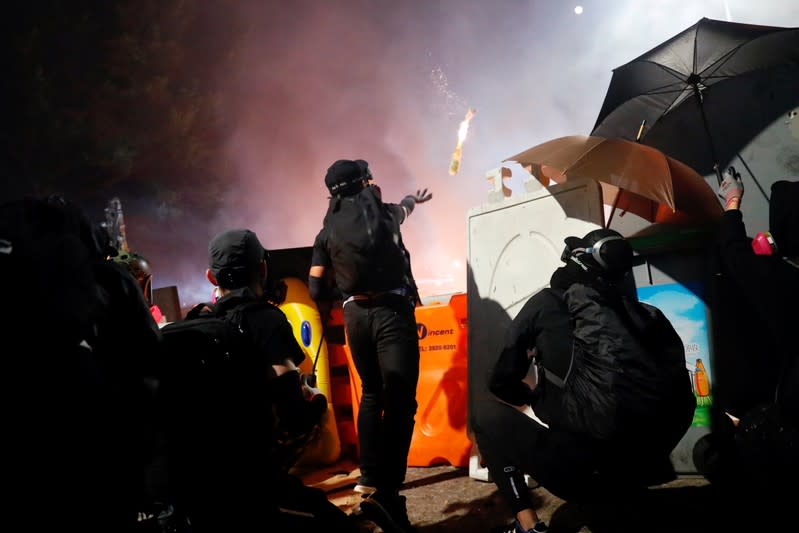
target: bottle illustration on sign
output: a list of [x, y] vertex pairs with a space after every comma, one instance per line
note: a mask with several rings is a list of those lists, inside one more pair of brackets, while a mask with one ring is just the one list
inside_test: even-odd
[[696, 367], [694, 376], [695, 384], [695, 392], [698, 397], [706, 397], [710, 395], [710, 386], [708, 376], [701, 358], [696, 358]]

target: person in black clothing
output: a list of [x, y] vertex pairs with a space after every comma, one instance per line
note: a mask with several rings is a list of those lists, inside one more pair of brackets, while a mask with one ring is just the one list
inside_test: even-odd
[[6, 282], [7, 305], [1, 315], [4, 335], [10, 343], [4, 348], [7, 402], [3, 415], [6, 454], [4, 477], [8, 487], [3, 508], [5, 516], [35, 517], [37, 527], [46, 530], [76, 529], [87, 532], [132, 531], [137, 527], [137, 515], [146, 505], [144, 473], [154, 436], [150, 422], [153, 418], [150, 386], [160, 333], [148, 310], [138, 285], [126, 270], [105, 259], [107, 251], [100, 226], [91, 222], [80, 206], [56, 195], [46, 198], [26, 198], [0, 204], [0, 269]]
[[[725, 405], [728, 424], [712, 435], [716, 439], [698, 460], [709, 476], [721, 473], [725, 480], [736, 479], [757, 488], [752, 492], [772, 498], [780, 496], [782, 481], [794, 483], [799, 473], [799, 349], [795, 340], [795, 329], [799, 321], [799, 233], [799, 183], [798, 179], [776, 181], [771, 188], [768, 232], [760, 232], [752, 239], [748, 237], [740, 209], [744, 188], [739, 174], [730, 166], [718, 191], [725, 201], [725, 210], [721, 221], [717, 248], [721, 276], [728, 283], [726, 304], [734, 310], [731, 319], [745, 314], [758, 324], [758, 351], [741, 353], [737, 346], [746, 340], [738, 337], [740, 331], [752, 338], [752, 328], [746, 323], [722, 332], [722, 337], [733, 340], [719, 355], [715, 363], [724, 376], [743, 384], [739, 387], [726, 387]], [[713, 457], [721, 461], [714, 464]]]
[[289, 474], [279, 450], [281, 439], [309, 431], [312, 425], [319, 424], [321, 416], [307, 400], [297, 366], [303, 361], [304, 355], [295, 338], [290, 324], [281, 310], [264, 299], [264, 282], [267, 277], [265, 251], [254, 232], [246, 229], [234, 229], [219, 233], [208, 245], [209, 267], [206, 273], [208, 280], [217, 287], [218, 298], [214, 309], [215, 315], [224, 317], [240, 311], [238, 327], [247, 337], [259, 356], [244, 362], [248, 370], [241, 376], [242, 382], [231, 394], [229, 405], [220, 408], [218, 413], [208, 413], [204, 423], [217, 426], [203, 431], [206, 441], [193, 443], [196, 449], [175, 451], [199, 457], [197, 463], [205, 465], [202, 472], [193, 472], [187, 512], [193, 532], [274, 530], [291, 531], [307, 526], [326, 526], [351, 532], [355, 528], [344, 512], [328, 501], [323, 491], [304, 486], [299, 479]]
[[[357, 423], [361, 473], [357, 490], [371, 495], [361, 505], [364, 514], [387, 531], [412, 531], [403, 497], [398, 494], [405, 477], [417, 403], [415, 397], [419, 371], [419, 350], [414, 309], [418, 297], [410, 266], [410, 257], [403, 245], [399, 227], [412, 212], [416, 204], [428, 201], [433, 196], [425, 190], [405, 197], [399, 204], [383, 203], [378, 187], [370, 183], [372, 179], [366, 160], [338, 160], [328, 170], [324, 181], [331, 192], [330, 205], [322, 227], [315, 240], [309, 279], [309, 290], [314, 301], [327, 299], [325, 277], [331, 268], [334, 272], [336, 284], [342, 293], [345, 328], [350, 351], [362, 382], [362, 393]], [[356, 218], [362, 208], [375, 216], [389, 218], [389, 231], [380, 237], [384, 242], [376, 243], [377, 247], [384, 246], [383, 252], [364, 258], [366, 272], [359, 278], [353, 265], [361, 250], [347, 247], [353, 236], [367, 233], [366, 226], [340, 228], [343, 217], [354, 210]], [[389, 259], [398, 252], [398, 259]], [[389, 272], [398, 272], [396, 279]]]
[[[479, 405], [473, 421], [477, 445], [497, 486], [517, 519], [506, 531], [523, 533], [547, 531], [548, 527], [534, 511], [523, 475], [528, 474], [552, 493], [566, 500], [577, 501], [594, 498], [611, 484], [621, 489], [647, 486], [674, 477], [668, 455], [691, 424], [695, 403], [687, 371], [682, 341], [664, 315], [654, 307], [638, 302], [631, 290], [629, 277], [633, 256], [630, 244], [615, 231], [599, 228], [580, 238], [568, 237], [562, 259], [567, 264], [554, 272], [549, 287], [535, 294], [524, 305], [506, 333], [506, 340], [491, 376], [490, 389], [500, 401]], [[538, 381], [533, 389], [524, 380], [535, 362]], [[535, 418], [521, 411], [522, 406], [532, 406]]]

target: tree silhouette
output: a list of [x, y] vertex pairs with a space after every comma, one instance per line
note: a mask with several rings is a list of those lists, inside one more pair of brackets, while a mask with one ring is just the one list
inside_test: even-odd
[[214, 39], [208, 39], [210, 11], [183, 0], [130, 0], [114, 3], [99, 1], [35, 1], [20, 9], [12, 23], [7, 22], [11, 65], [4, 89], [6, 100], [15, 104], [2, 135], [4, 194], [61, 192], [97, 206], [120, 194], [143, 198], [158, 205], [210, 213], [218, 204], [226, 166], [219, 152], [225, 129], [217, 114], [214, 67], [224, 59], [230, 39], [214, 28]]

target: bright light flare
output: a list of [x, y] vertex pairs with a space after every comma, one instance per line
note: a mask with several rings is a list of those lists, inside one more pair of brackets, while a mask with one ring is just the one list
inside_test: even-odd
[[455, 150], [453, 152], [449, 169], [449, 174], [454, 175], [458, 173], [462, 154], [462, 146], [467, 136], [470, 122], [476, 113], [476, 109], [469, 108], [465, 116], [464, 120], [461, 121], [458, 131], [458, 138]]
[[580, 5], [579, 5], [574, 8], [574, 13], [577, 15], [579, 15], [583, 13], [583, 7]]

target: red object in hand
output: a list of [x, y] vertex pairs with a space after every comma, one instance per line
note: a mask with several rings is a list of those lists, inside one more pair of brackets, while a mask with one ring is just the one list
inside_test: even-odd
[[156, 324], [160, 324], [161, 322], [164, 318], [163, 314], [160, 310], [160, 308], [156, 305], [154, 305], [150, 307], [150, 312], [152, 316], [156, 323]]
[[777, 249], [776, 243], [770, 232], [761, 232], [763, 231], [757, 233], [751, 243], [753, 251], [757, 255], [765, 255], [769, 256], [775, 254]]

